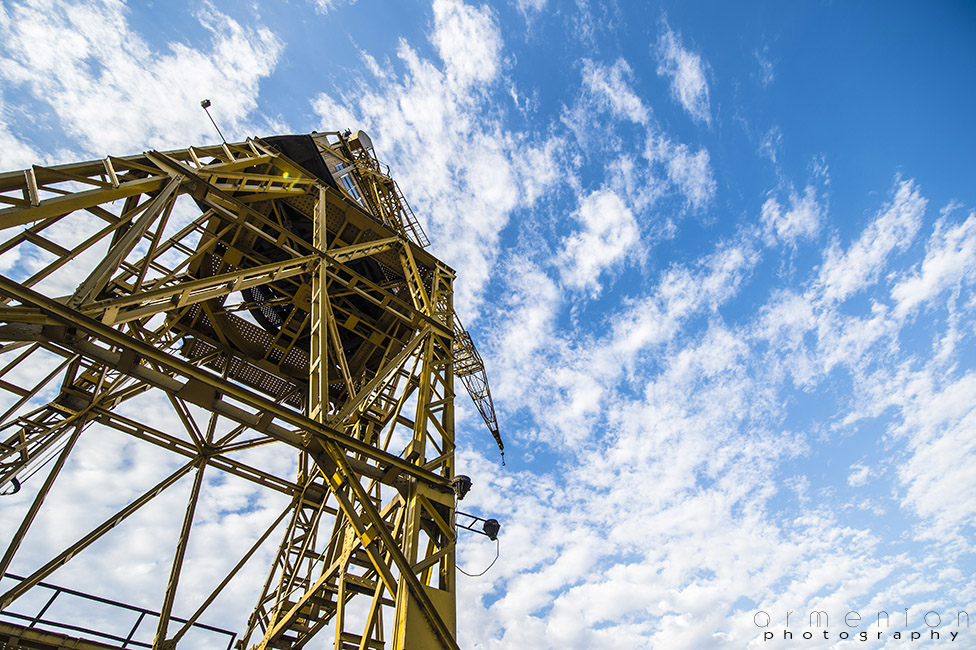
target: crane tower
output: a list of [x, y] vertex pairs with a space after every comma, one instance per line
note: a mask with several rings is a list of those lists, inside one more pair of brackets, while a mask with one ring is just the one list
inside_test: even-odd
[[[457, 649], [455, 595], [456, 506], [463, 477], [455, 476], [455, 377], [468, 389], [498, 445], [502, 446], [482, 360], [453, 309], [454, 271], [425, 250], [428, 240], [387, 168], [379, 162], [366, 133], [349, 131], [282, 136], [0, 173], [0, 263], [0, 352], [0, 493], [32, 492], [0, 563], [0, 648], [117, 648], [148, 646], [173, 649], [199, 627], [222, 634], [228, 648]], [[166, 451], [175, 470], [93, 528], [80, 531], [61, 552], [14, 575], [10, 568], [31, 542], [31, 527], [45, 511], [42, 506], [89, 431], [106, 431]], [[181, 524], [172, 528], [171, 554], [159, 560], [169, 575], [155, 608], [135, 608], [98, 593], [96, 575], [85, 592], [54, 585], [52, 574], [111, 532], [121, 535], [134, 514], [178, 483], [190, 488]], [[177, 593], [193, 535], [196, 510], [215, 471], [278, 494], [287, 505], [204, 599], [183, 603]], [[18, 607], [42, 590], [59, 598], [92, 598], [138, 616], [128, 636], [58, 622], [45, 612], [24, 614]], [[259, 550], [273, 547], [281, 540], [243, 630], [227, 631], [206, 625], [208, 607], [228, 589], [241, 589], [235, 578]], [[148, 401], [167, 410], [163, 419], [140, 406]]]

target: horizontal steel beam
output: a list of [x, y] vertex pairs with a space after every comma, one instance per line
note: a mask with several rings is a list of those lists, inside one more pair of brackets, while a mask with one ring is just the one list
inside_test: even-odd
[[[16, 299], [26, 306], [31, 306], [72, 328], [102, 342], [123, 349], [119, 353], [73, 337], [54, 342], [192, 402], [200, 403], [223, 415], [273, 437], [297, 449], [318, 452], [324, 441], [331, 441], [347, 451], [359, 454], [377, 463], [387, 482], [394, 478], [391, 474], [405, 474], [425, 483], [450, 490], [448, 479], [426, 470], [402, 458], [381, 450], [285, 407], [242, 386], [224, 379], [115, 329], [81, 314], [77, 311], [0, 275], [0, 293]], [[187, 379], [183, 381], [170, 375], [141, 365], [140, 359], [151, 361]], [[223, 394], [256, 410], [251, 412], [224, 401]], [[291, 431], [273, 421], [279, 419], [301, 432]]]
[[307, 256], [289, 260], [161, 287], [117, 298], [99, 301], [85, 305], [81, 309], [87, 315], [98, 318], [108, 325], [123, 323], [153, 314], [194, 304], [246, 289], [303, 274], [308, 273], [317, 262], [317, 256]]

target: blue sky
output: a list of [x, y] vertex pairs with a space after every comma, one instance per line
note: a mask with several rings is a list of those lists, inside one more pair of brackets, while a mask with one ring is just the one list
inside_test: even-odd
[[[420, 218], [438, 256], [458, 270], [456, 307], [483, 352], [508, 453], [504, 469], [472, 406], [461, 401], [459, 469], [476, 481], [464, 507], [502, 521], [501, 558], [483, 578], [459, 580], [459, 635], [463, 648], [781, 648], [786, 611], [796, 611], [790, 629], [803, 632], [805, 612], [825, 609], [837, 634], [846, 611], [860, 611], [870, 640], [836, 647], [901, 648], [893, 632], [926, 631], [925, 611], [941, 612], [945, 638], [959, 609], [976, 613], [972, 544], [976, 511], [976, 380], [974, 365], [976, 253], [976, 8], [969, 2], [701, 2], [413, 1], [291, 0], [287, 2], [4, 2], [0, 7], [0, 169], [212, 142], [216, 137], [198, 102], [206, 96], [226, 137], [365, 128]], [[276, 502], [228, 482], [210, 486], [230, 500], [213, 507], [209, 527], [220, 539], [247, 538], [252, 521], [268, 521]], [[463, 540], [458, 563], [471, 573], [488, 564], [495, 549], [475, 538]], [[167, 573], [143, 562], [139, 580], [105, 579], [134, 594]], [[907, 609], [911, 624], [873, 628], [877, 612]], [[230, 628], [254, 598], [220, 604]], [[127, 447], [116, 473], [125, 473], [143, 452]], [[74, 469], [97, 491], [99, 475], [88, 466]], [[771, 613], [769, 628], [755, 626], [758, 610]], [[835, 647], [821, 638], [802, 647]], [[965, 628], [956, 643], [974, 644]]]

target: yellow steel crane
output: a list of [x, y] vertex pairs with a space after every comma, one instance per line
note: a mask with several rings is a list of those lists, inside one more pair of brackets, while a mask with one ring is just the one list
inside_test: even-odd
[[[47, 577], [183, 477], [193, 481], [182, 525], [173, 532], [175, 550], [157, 610], [131, 608], [153, 629], [152, 648], [171, 648], [206, 620], [207, 609], [264, 542], [278, 534], [282, 541], [235, 648], [456, 649], [455, 584], [456, 504], [454, 378], [461, 378], [499, 446], [503, 448], [482, 360], [453, 310], [454, 271], [425, 250], [426, 235], [365, 133], [349, 131], [282, 136], [0, 173], [0, 259], [11, 260], [0, 284], [0, 492], [13, 493], [43, 465], [36, 496], [0, 561], [5, 588], [0, 596], [0, 643], [36, 643], [29, 647], [130, 648], [122, 638], [79, 627], [59, 630], [16, 620], [16, 607], [27, 593], [52, 586]], [[29, 574], [13, 576], [7, 571], [76, 444], [95, 422], [183, 458], [178, 469]], [[176, 596], [206, 472], [227, 473], [288, 497], [288, 506], [204, 600], [178, 604]], [[120, 404], [152, 394], [172, 409], [178, 431], [119, 412]], [[264, 446], [297, 458], [297, 475], [281, 475], [250, 464], [244, 452]]]

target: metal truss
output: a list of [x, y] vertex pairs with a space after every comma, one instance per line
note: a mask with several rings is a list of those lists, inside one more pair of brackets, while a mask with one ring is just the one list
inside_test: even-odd
[[[153, 649], [174, 648], [266, 540], [285, 529], [277, 553], [237, 647], [243, 649], [323, 647], [342, 649], [456, 648], [455, 607], [454, 377], [461, 378], [501, 448], [501, 442], [481, 357], [453, 312], [453, 271], [424, 250], [426, 236], [364, 133], [285, 136], [0, 173], [0, 259], [10, 260], [0, 284], [0, 492], [16, 492], [29, 479], [43, 483], [0, 562], [0, 576], [8, 569], [79, 439], [96, 423], [181, 457], [178, 469], [0, 595], [0, 610], [7, 611], [48, 576], [185, 476], [193, 482], [160, 604]], [[177, 603], [177, 591], [206, 471], [224, 472], [289, 497], [288, 505], [202, 603]], [[148, 392], [167, 402], [180, 425], [176, 431], [117, 412], [119, 405]], [[242, 452], [272, 444], [297, 456], [298, 475], [283, 477], [242, 460]], [[43, 379], [25, 383], [40, 367]]]

